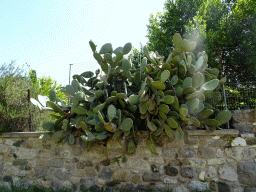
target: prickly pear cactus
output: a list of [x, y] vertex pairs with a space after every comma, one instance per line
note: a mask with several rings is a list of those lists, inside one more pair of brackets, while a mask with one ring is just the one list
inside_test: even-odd
[[[45, 99], [47, 103], [40, 107], [46, 110], [51, 110], [57, 113], [55, 123], [44, 122], [43, 129], [50, 131], [50, 133], [42, 135], [41, 139], [56, 139], [73, 144], [78, 136], [89, 145], [93, 142], [103, 142], [114, 141], [122, 143], [125, 141], [125, 149], [130, 153], [134, 153], [139, 138], [141, 127], [145, 130], [149, 132], [148, 141], [148, 145], [152, 153], [156, 154], [156, 145], [160, 142], [163, 135], [166, 135], [172, 139], [176, 138], [181, 139], [185, 136], [184, 130], [190, 127], [204, 129], [211, 131], [230, 120], [231, 116], [230, 111], [223, 111], [218, 114], [215, 119], [212, 119], [213, 109], [209, 102], [213, 100], [217, 102], [217, 98], [220, 93], [217, 91], [220, 85], [225, 83], [225, 78], [218, 80], [217, 77], [220, 71], [208, 67], [208, 58], [204, 51], [195, 55], [191, 52], [195, 49], [196, 43], [181, 38], [180, 34], [175, 34], [173, 38], [175, 49], [166, 60], [157, 53], [148, 52], [147, 46], [143, 50], [146, 56], [139, 65], [134, 66], [132, 62], [128, 59], [127, 55], [131, 50], [132, 46], [130, 42], [121, 47], [114, 49], [110, 43], [104, 44], [97, 53], [96, 45], [91, 40], [89, 43], [94, 57], [97, 61], [102, 71], [102, 75], [98, 69], [95, 73], [88, 71], [84, 72], [79, 75], [74, 75], [72, 83], [65, 87], [65, 91], [70, 97], [70, 104], [60, 101], [56, 96], [54, 90], [50, 90], [50, 98]], [[39, 102], [33, 101], [37, 106], [41, 106]]]

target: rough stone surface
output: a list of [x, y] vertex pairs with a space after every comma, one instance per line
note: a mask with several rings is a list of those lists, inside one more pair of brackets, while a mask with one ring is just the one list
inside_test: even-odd
[[12, 146], [19, 147], [24, 143], [24, 140], [20, 140], [18, 141], [12, 144], [14, 145]]
[[180, 156], [186, 158], [190, 157], [194, 157], [196, 152], [195, 151], [193, 148], [181, 148], [181, 150], [180, 148], [178, 152]]
[[71, 175], [69, 174], [71, 173], [60, 171], [62, 170], [56, 170], [58, 171], [54, 172], [54, 174], [58, 179], [62, 180], [66, 181], [64, 180], [69, 180]]
[[171, 178], [167, 177], [165, 178], [164, 179], [164, 183], [169, 184], [173, 184], [178, 183], [178, 179], [176, 178]]
[[20, 148], [17, 153], [18, 158], [21, 159], [32, 159], [36, 158], [36, 150], [34, 149], [30, 149]]
[[143, 181], [148, 182], [158, 182], [162, 181], [162, 180], [159, 174], [155, 173], [151, 173], [145, 172], [142, 177], [143, 179]]
[[122, 163], [126, 163], [127, 161], [127, 157], [125, 155], [122, 159]]
[[63, 160], [61, 159], [52, 159], [50, 162], [50, 166], [56, 168], [62, 168], [64, 164]]
[[181, 186], [177, 186], [174, 190], [174, 192], [189, 192], [189, 188], [188, 190], [184, 185], [179, 185]]
[[170, 166], [164, 166], [164, 171], [166, 175], [172, 176], [176, 176], [178, 173], [178, 169], [174, 167]]
[[192, 181], [188, 184], [188, 188], [191, 190], [204, 191], [208, 189], [209, 189], [209, 183], [207, 182], [196, 181]]
[[194, 158], [189, 160], [189, 165], [190, 163], [191, 167], [204, 168], [206, 165], [206, 160], [202, 159]]
[[219, 165], [219, 169], [218, 171], [220, 175], [220, 178], [224, 180], [231, 181], [237, 181], [237, 174], [234, 168], [231, 166], [225, 164], [220, 166]]
[[63, 187], [63, 185], [61, 184], [62, 183], [56, 180], [54, 180], [51, 182], [51, 186], [54, 190], [55, 191], [61, 190]]
[[[89, 150], [83, 149], [77, 142], [71, 146], [67, 144], [56, 145], [54, 140], [41, 140], [27, 137], [21, 138], [5, 138], [0, 136], [0, 184], [10, 185], [9, 176], [14, 183], [20, 186], [23, 182], [26, 187], [33, 183], [40, 186], [48, 188], [52, 186], [56, 190], [62, 188], [75, 186], [75, 190], [84, 189], [102, 191], [104, 187], [113, 192], [121, 187], [127, 185], [123, 189], [131, 191], [147, 190], [152, 187], [158, 191], [163, 191], [169, 189], [173, 191], [187, 191], [196, 192], [195, 188], [199, 191], [205, 191], [203, 188], [205, 183], [200, 181], [207, 180], [209, 183], [209, 188], [213, 191], [224, 191], [241, 192], [242, 188], [247, 187], [246, 190], [255, 191], [256, 175], [255, 177], [256, 167], [256, 148], [254, 135], [244, 137], [250, 145], [246, 146], [230, 147], [226, 147], [226, 141], [221, 140], [220, 137], [230, 132], [233, 136], [239, 132], [232, 130], [221, 130], [216, 136], [212, 133], [208, 134], [198, 131], [199, 137], [196, 132], [187, 131], [189, 136], [197, 145], [190, 145], [194, 142], [180, 142], [180, 147], [176, 142], [172, 141], [162, 146], [157, 146], [158, 155], [153, 155], [147, 147], [146, 137], [138, 143], [138, 150], [133, 154], [127, 154], [126, 156], [114, 155], [115, 150], [111, 150], [111, 154], [99, 145], [93, 147]], [[120, 163], [112, 163], [115, 157], [120, 157]]]
[[209, 179], [214, 178], [217, 176], [217, 171], [215, 167], [211, 166], [209, 166], [206, 172], [205, 177], [205, 178]]
[[232, 141], [231, 146], [235, 146], [233, 147], [238, 146], [246, 146], [246, 140], [243, 138], [240, 137], [236, 138]]
[[182, 164], [181, 160], [180, 159], [176, 159], [174, 160], [170, 160], [168, 165], [171, 166], [181, 166]]
[[28, 161], [23, 159], [15, 159], [12, 164], [14, 166], [20, 166], [28, 164]]
[[254, 187], [256, 187], [256, 163], [254, 162], [239, 162], [237, 165], [237, 167], [238, 179], [241, 184], [248, 185]]
[[94, 164], [90, 161], [86, 161], [85, 165], [89, 167], [92, 167], [93, 165]]
[[40, 167], [34, 167], [35, 175], [37, 178], [43, 178], [47, 175], [48, 169], [48, 167], [44, 166]]
[[104, 167], [100, 173], [99, 176], [99, 178], [106, 180], [110, 180], [113, 174], [113, 172], [111, 168], [105, 167]]
[[181, 173], [180, 171], [181, 176], [185, 177], [186, 178], [193, 178], [195, 173], [194, 174], [194, 169], [192, 167], [182, 166], [181, 167]]
[[84, 169], [85, 168], [85, 164], [81, 162], [78, 162], [77, 165], [77, 169]]
[[12, 180], [12, 176], [7, 175], [3, 177], [3, 181], [6, 182], [11, 182]]
[[231, 192], [231, 188], [230, 187], [227, 183], [221, 181], [219, 182], [218, 183], [218, 188], [219, 192]]
[[253, 131], [253, 125], [252, 124], [244, 123], [234, 123], [232, 124], [235, 129], [239, 130], [240, 133], [248, 133]]
[[93, 177], [97, 175], [95, 170], [93, 169], [86, 169], [85, 171], [87, 176], [89, 177]]
[[157, 184], [155, 187], [156, 191], [161, 192], [165, 191], [166, 187], [166, 185], [162, 184]]
[[126, 192], [134, 191], [135, 188], [133, 184], [131, 183], [128, 183], [121, 185], [120, 190]]
[[215, 153], [214, 149], [209, 147], [199, 146], [198, 150], [199, 152], [200, 157], [207, 158], [214, 158], [215, 157]]
[[81, 178], [80, 181], [80, 183], [84, 185], [84, 186], [88, 186], [89, 187], [95, 185], [96, 185], [97, 181], [97, 179], [95, 178]]
[[225, 163], [225, 159], [223, 158], [214, 158], [216, 159], [211, 159], [207, 160], [208, 165], [220, 165]]
[[109, 166], [110, 164], [110, 159], [106, 159], [100, 162], [100, 164], [104, 166]]
[[216, 157], [220, 158], [224, 157], [224, 151], [221, 149], [217, 149], [216, 153]]
[[209, 189], [213, 191], [217, 191], [217, 183], [215, 181], [211, 181], [209, 184]]
[[156, 165], [154, 164], [149, 165], [151, 166], [151, 168], [152, 172], [157, 173], [159, 172], [159, 167]]
[[256, 150], [253, 148], [249, 148], [247, 147], [243, 149], [242, 152], [243, 159], [247, 160], [252, 158], [255, 157], [256, 153]]
[[208, 146], [213, 147], [221, 147], [228, 146], [228, 143], [226, 141], [220, 140], [216, 140], [214, 141], [210, 141], [208, 144]]
[[92, 192], [102, 192], [102, 187], [101, 187], [97, 185], [92, 185], [94, 186], [89, 187], [89, 191]]
[[83, 151], [81, 147], [73, 147], [72, 149], [72, 153], [74, 156], [78, 156], [82, 155], [82, 153]]
[[146, 161], [142, 159], [139, 159], [135, 157], [131, 157], [130, 159], [129, 157], [127, 164], [127, 168], [131, 168], [136, 169], [142, 171], [150, 171], [151, 169], [150, 164]]
[[251, 139], [246, 139], [247, 146], [248, 145], [256, 145], [256, 138], [249, 138]]
[[163, 147], [162, 152], [163, 156], [173, 157], [175, 155], [176, 151], [172, 149], [164, 148]]

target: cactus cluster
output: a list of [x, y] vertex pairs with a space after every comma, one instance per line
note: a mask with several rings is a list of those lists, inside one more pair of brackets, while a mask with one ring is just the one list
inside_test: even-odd
[[146, 46], [143, 50], [146, 56], [138, 67], [134, 66], [127, 56], [132, 48], [131, 42], [126, 44], [113, 50], [112, 45], [109, 43], [103, 45], [98, 53], [95, 45], [91, 40], [89, 43], [94, 55], [104, 75], [100, 75], [100, 69], [95, 72], [87, 71], [73, 77], [72, 84], [65, 87], [65, 91], [71, 98], [71, 104], [69, 105], [64, 101], [60, 101], [53, 90], [50, 91], [50, 97], [46, 98], [41, 96], [38, 104], [34, 99], [33, 102], [38, 106], [43, 105], [43, 109], [52, 110], [60, 115], [55, 115], [57, 121], [54, 123], [45, 122], [42, 127], [51, 133], [42, 135], [42, 139], [59, 139], [59, 141], [67, 141], [72, 145], [75, 141], [75, 136], [79, 136], [83, 140], [89, 144], [100, 140], [104, 142], [113, 141], [118, 141], [125, 144], [126, 149], [129, 153], [133, 153], [139, 138], [141, 126], [149, 132], [148, 145], [152, 153], [156, 154], [156, 145], [160, 140], [161, 136], [166, 135], [170, 138], [176, 138], [180, 139], [184, 137], [184, 130], [190, 127], [199, 128], [203, 128], [209, 131], [215, 130], [220, 125], [230, 120], [231, 116], [230, 111], [225, 110], [218, 113], [215, 119], [210, 118], [213, 113], [213, 108], [209, 103], [218, 102], [218, 89], [221, 84], [225, 83], [225, 77], [218, 81], [217, 77], [220, 72], [216, 69], [209, 68], [207, 62], [208, 58], [205, 52], [200, 52], [196, 56], [191, 52], [195, 49], [196, 43], [182, 38], [179, 34], [175, 34], [173, 38], [175, 49], [166, 60], [157, 53], [149, 52]]

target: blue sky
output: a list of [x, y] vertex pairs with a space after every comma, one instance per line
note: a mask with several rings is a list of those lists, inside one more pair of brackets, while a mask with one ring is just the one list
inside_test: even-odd
[[18, 65], [28, 63], [31, 69], [35, 69], [38, 76], [50, 76], [59, 83], [64, 85], [68, 84], [69, 72], [69, 64], [72, 64], [72, 74], [79, 74], [85, 71], [90, 70], [94, 71], [100, 67], [92, 56], [92, 52], [88, 43], [90, 39], [97, 45], [98, 51], [104, 43], [112, 43], [113, 47], [123, 46], [126, 42], [131, 42], [134, 47], [139, 48], [140, 41], [144, 46], [147, 41], [146, 37], [148, 20], [151, 13], [155, 15], [158, 11], [162, 12], [165, 0], [131, 0], [127, 1], [119, 0], [31, 0], [0, 0], [0, 63], [8, 63], [15, 59]]

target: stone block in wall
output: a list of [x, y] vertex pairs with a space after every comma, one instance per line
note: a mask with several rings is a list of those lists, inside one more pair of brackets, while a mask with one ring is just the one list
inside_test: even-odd
[[255, 131], [252, 124], [244, 123], [234, 123], [231, 125], [235, 128], [233, 129], [239, 130], [240, 133], [247, 133]]
[[113, 170], [112, 169], [108, 167], [104, 167], [99, 174], [99, 178], [105, 180], [110, 180], [111, 179], [113, 174]]
[[180, 148], [178, 152], [179, 156], [184, 158], [193, 157], [195, 156], [196, 152], [193, 148]]
[[175, 187], [174, 190], [171, 191], [178, 192], [189, 192], [190, 190], [183, 185], [178, 185], [180, 186]]
[[228, 146], [228, 145], [227, 141], [219, 140], [212, 140], [214, 141], [210, 141], [208, 142], [208, 146], [213, 147], [223, 147]]
[[216, 152], [216, 157], [220, 158], [224, 157], [224, 151], [221, 149], [217, 149]]
[[207, 170], [206, 169], [205, 178], [208, 179], [212, 179], [217, 177], [217, 171], [215, 167], [213, 166], [209, 166]]
[[213, 158], [215, 159], [211, 159], [207, 160], [207, 164], [210, 165], [220, 165], [225, 163], [225, 159], [223, 158]]
[[248, 145], [256, 145], [256, 138], [248, 138], [250, 139], [246, 139], [247, 146]]
[[[113, 174], [113, 175], [112, 179], [115, 181], [122, 182], [126, 182], [130, 181], [131, 177], [133, 176], [135, 176], [131, 174], [130, 171], [121, 169], [118, 169], [114, 171]], [[138, 174], [134, 174], [136, 175]]]
[[179, 159], [176, 159], [172, 160], [167, 161], [169, 162], [168, 165], [171, 166], [181, 166], [182, 165], [182, 161]]
[[227, 155], [228, 156], [236, 160], [237, 161], [248, 160], [255, 157], [256, 155], [256, 150], [254, 148], [246, 147], [233, 147], [231, 148], [226, 148], [225, 151]]
[[185, 146], [184, 140], [183, 139], [179, 139], [175, 138], [174, 140], [167, 140], [167, 141], [164, 146], [167, 148], [179, 148]]
[[195, 172], [194, 168], [186, 166], [181, 166], [180, 175], [183, 177], [187, 178], [191, 178], [192, 180], [193, 176], [194, 178]]
[[34, 167], [35, 174], [36, 178], [43, 178], [47, 175], [48, 171], [48, 166], [36, 166], [38, 167]]
[[213, 158], [217, 155], [215, 155], [215, 152], [214, 148], [213, 148], [206, 146], [199, 146], [198, 149], [198, 153], [200, 157], [207, 158]]
[[177, 176], [178, 174], [178, 169], [175, 167], [173, 167], [169, 165], [165, 166], [164, 167], [164, 172], [166, 175], [173, 176]]
[[238, 179], [241, 184], [248, 185], [254, 187], [256, 187], [256, 163], [254, 162], [239, 162], [237, 165], [237, 167]]
[[193, 191], [207, 191], [205, 190], [209, 189], [209, 182], [194, 181], [192, 181], [188, 184], [188, 188]]
[[18, 152], [17, 153], [17, 157], [20, 159], [32, 159], [36, 158], [37, 154], [36, 151], [36, 149], [31, 149], [19, 148]]
[[66, 181], [70, 179], [71, 175], [69, 172], [61, 171], [63, 170], [58, 169], [58, 170], [54, 172], [54, 175], [59, 179], [63, 181]]
[[162, 150], [162, 152], [163, 156], [170, 157], [171, 157], [175, 158], [176, 150], [175, 149], [171, 149], [163, 147]]
[[138, 158], [139, 157], [132, 156], [128, 158], [127, 164], [127, 168], [136, 170], [145, 171], [150, 171], [151, 169], [150, 165], [146, 160]]
[[226, 164], [223, 165], [219, 166], [219, 171], [218, 169], [220, 179], [222, 179], [228, 181], [237, 181], [238, 179], [238, 177], [235, 169], [233, 169], [235, 168]]
[[162, 180], [161, 175], [157, 173], [144, 172], [144, 174], [142, 176], [143, 181], [148, 182], [161, 182]]
[[8, 149], [7, 146], [3, 145], [4, 144], [0, 144], [0, 149], [1, 153], [3, 153], [7, 152]]
[[233, 121], [238, 123], [242, 123], [246, 124], [247, 123], [251, 123], [255, 122], [256, 116], [256, 110], [254, 109], [252, 110], [233, 110], [231, 111], [232, 115], [232, 117]]
[[81, 177], [80, 182], [82, 185], [90, 187], [97, 184], [97, 179], [95, 178], [82, 178]]
[[204, 168], [206, 165], [206, 160], [197, 158], [192, 158], [190, 159], [189, 160], [189, 165], [192, 167], [200, 168]]
[[226, 182], [220, 181], [218, 183], [218, 188], [219, 192], [231, 192], [231, 188], [230, 187]]
[[49, 166], [51, 167], [58, 168], [62, 168], [64, 164], [63, 159], [53, 159], [49, 162]]

